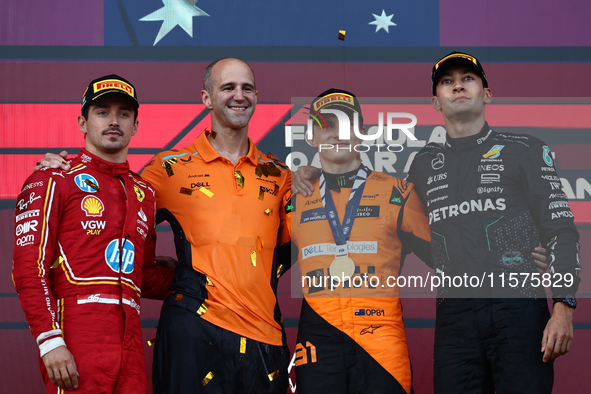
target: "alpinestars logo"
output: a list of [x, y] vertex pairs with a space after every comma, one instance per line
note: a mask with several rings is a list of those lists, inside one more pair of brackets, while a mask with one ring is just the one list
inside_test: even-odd
[[373, 327], [375, 326], [371, 325], [370, 326], [361, 330], [360, 335], [364, 335], [370, 333], [368, 334], [373, 334], [375, 330], [376, 330], [382, 327], [383, 326], [379, 326]]

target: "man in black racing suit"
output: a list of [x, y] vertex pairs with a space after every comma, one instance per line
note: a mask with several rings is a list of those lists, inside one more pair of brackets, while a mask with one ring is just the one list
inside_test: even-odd
[[[432, 234], [431, 248], [436, 271], [442, 281], [438, 290], [434, 359], [434, 393], [551, 393], [553, 381], [553, 359], [569, 351], [573, 336], [572, 319], [580, 271], [578, 235], [570, 208], [555, 169], [549, 147], [538, 139], [527, 135], [501, 134], [492, 130], [485, 121], [484, 108], [490, 102], [491, 92], [480, 62], [468, 54], [453, 52], [434, 65], [432, 75], [434, 108], [443, 113], [448, 139], [443, 147], [433, 143], [426, 145], [415, 157], [407, 180], [413, 183], [427, 211]], [[550, 252], [550, 273], [538, 274], [531, 253], [540, 241]], [[550, 317], [543, 285], [551, 287], [554, 299], [553, 313]]]

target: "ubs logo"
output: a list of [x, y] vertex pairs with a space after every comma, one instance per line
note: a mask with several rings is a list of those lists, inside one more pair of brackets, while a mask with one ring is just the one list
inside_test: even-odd
[[428, 179], [427, 184], [430, 185], [431, 183], [447, 179], [447, 172], [439, 174], [437, 174], [433, 176], [429, 176]]

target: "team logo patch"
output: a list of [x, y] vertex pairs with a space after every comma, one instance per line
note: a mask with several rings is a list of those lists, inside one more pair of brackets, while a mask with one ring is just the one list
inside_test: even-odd
[[289, 200], [285, 206], [285, 212], [286, 214], [290, 213], [295, 212], [295, 197], [294, 199], [292, 195], [291, 197], [290, 195]]
[[543, 159], [545, 163], [549, 166], [551, 166], [553, 165], [553, 161], [550, 153], [550, 149], [548, 146], [544, 146], [543, 149]]
[[432, 167], [434, 170], [438, 170], [444, 167], [444, 157], [443, 153], [438, 153], [436, 157], [431, 161]]
[[396, 186], [394, 186], [389, 200], [390, 204], [397, 205], [402, 205], [403, 201], [403, 199], [402, 195]]
[[81, 202], [81, 208], [86, 214], [86, 216], [95, 217], [101, 217], [104, 210], [104, 205], [101, 200], [96, 197], [88, 195]]
[[138, 201], [141, 202], [144, 200], [145, 196], [145, 195], [144, 191], [139, 188], [138, 186], [134, 185], [134, 188]]
[[[128, 274], [132, 273], [134, 269], [134, 264], [135, 252], [133, 243], [131, 241], [122, 239], [121, 240], [113, 239], [107, 246], [105, 250], [105, 260], [107, 264], [114, 272]], [[120, 242], [124, 242], [121, 254], [120, 252], [119, 246]]]
[[88, 174], [83, 173], [76, 176], [74, 180], [76, 184], [83, 192], [94, 193], [99, 190], [99, 185], [97, 180], [92, 176]]
[[488, 159], [492, 159], [497, 158], [500, 154], [501, 151], [504, 147], [504, 145], [494, 145], [487, 153], [483, 154], [483, 158]]

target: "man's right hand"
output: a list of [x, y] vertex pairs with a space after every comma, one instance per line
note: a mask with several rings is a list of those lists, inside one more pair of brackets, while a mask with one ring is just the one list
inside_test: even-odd
[[158, 267], [160, 267], [168, 269], [175, 269], [176, 267], [177, 261], [172, 258], [173, 257], [165, 256], [155, 256], [155, 261]]
[[65, 170], [66, 171], [70, 169], [70, 166], [66, 160], [68, 154], [67, 151], [63, 151], [58, 155], [51, 153], [46, 153], [45, 157], [34, 167], [34, 171], [37, 171], [44, 167], [47, 167]]
[[56, 386], [64, 390], [72, 390], [78, 388], [78, 378], [79, 376], [73, 355], [69, 351], [66, 346], [60, 346], [45, 354], [42, 358], [51, 382]]
[[314, 190], [313, 182], [320, 176], [320, 169], [312, 166], [300, 166], [296, 172], [292, 173], [292, 193], [298, 193], [305, 197], [311, 196]]

